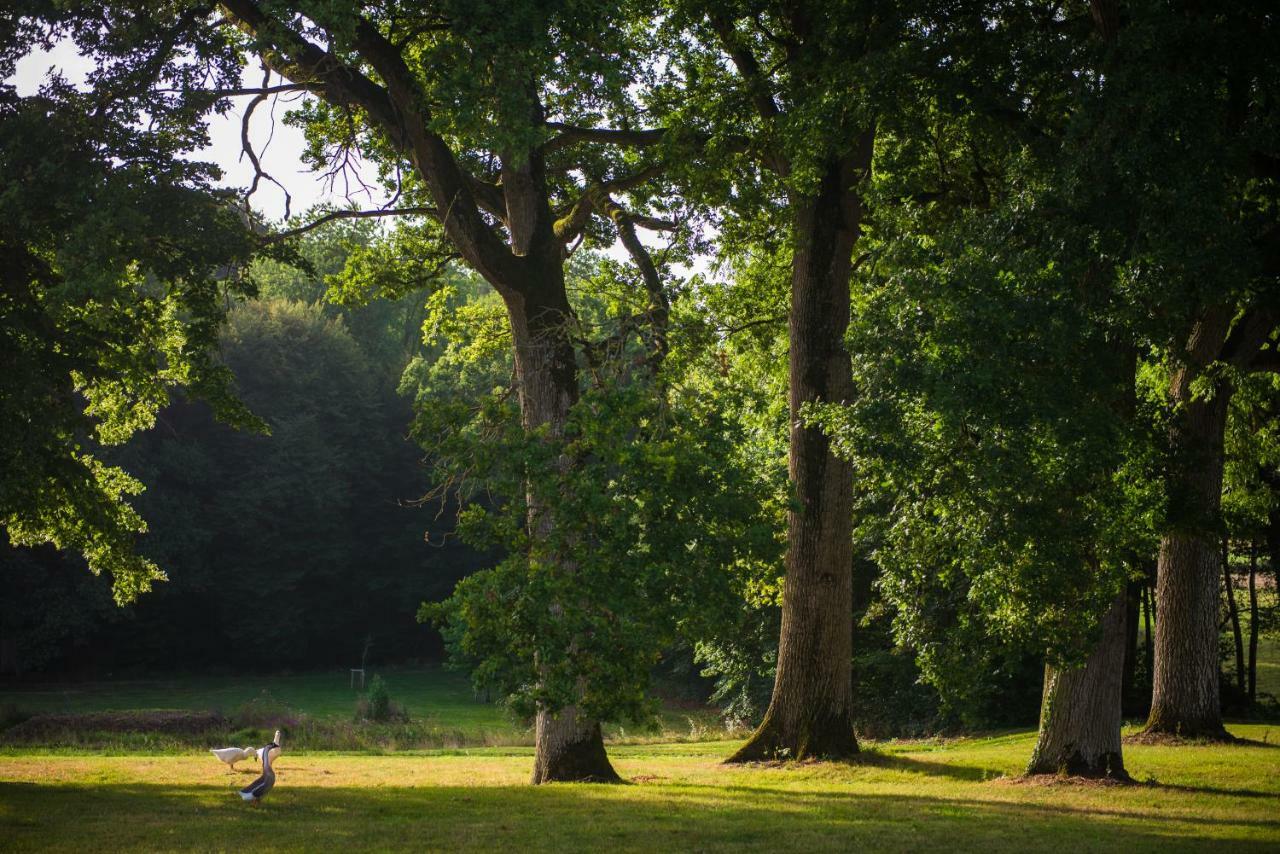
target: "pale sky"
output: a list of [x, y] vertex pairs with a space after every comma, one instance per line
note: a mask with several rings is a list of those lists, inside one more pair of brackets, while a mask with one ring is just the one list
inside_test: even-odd
[[[276, 122], [272, 132], [270, 101], [257, 106], [251, 121], [251, 138], [264, 169], [284, 185], [292, 197], [292, 214], [299, 214], [318, 202], [346, 205], [342, 183], [331, 190], [320, 176], [309, 171], [297, 156], [304, 146], [303, 133], [283, 123], [284, 114], [297, 104], [286, 102], [287, 95], [281, 97], [275, 108]], [[216, 162], [224, 172], [223, 185], [246, 189], [253, 179], [253, 170], [247, 159], [242, 157], [240, 134], [244, 111], [251, 96], [232, 98], [233, 108], [223, 116], [212, 115], [210, 125], [211, 146], [194, 154], [192, 158]], [[4, 82], [15, 84], [19, 95], [31, 95], [54, 68], [75, 85], [83, 82], [92, 63], [77, 53], [73, 42], [63, 41], [51, 51], [35, 51], [18, 62], [15, 76]], [[275, 185], [262, 181], [251, 200], [252, 206], [269, 219], [280, 219], [284, 214], [284, 195]], [[355, 204], [374, 208], [386, 200], [381, 197], [368, 198], [353, 186]], [[245, 86], [257, 86], [261, 81], [261, 71], [246, 73]], [[375, 171], [368, 167], [365, 182], [376, 188]], [[271, 143], [262, 148], [269, 137]]]
[[[291, 197], [291, 212], [294, 216], [319, 203], [347, 206], [347, 188], [340, 179], [335, 186], [328, 186], [323, 176], [312, 172], [300, 161], [299, 153], [306, 147], [302, 130], [284, 124], [284, 114], [297, 104], [286, 101], [292, 95], [283, 95], [275, 105], [274, 131], [271, 116], [271, 101], [259, 105], [252, 116], [250, 138], [264, 170], [286, 187]], [[192, 155], [196, 159], [214, 162], [223, 170], [223, 186], [247, 190], [253, 178], [253, 169], [247, 158], [242, 156], [241, 129], [244, 112], [252, 96], [232, 98], [233, 107], [224, 115], [210, 117], [211, 146]], [[61, 41], [50, 51], [36, 50], [18, 62], [15, 76], [4, 82], [14, 84], [20, 96], [33, 94], [52, 71], [57, 71], [72, 84], [82, 84], [93, 63], [79, 54], [71, 41]], [[285, 214], [285, 197], [281, 190], [267, 181], [262, 181], [250, 201], [255, 210], [270, 220], [279, 220]], [[363, 208], [379, 207], [388, 200], [379, 195], [375, 169], [366, 165], [362, 172], [366, 184], [373, 188], [374, 196], [370, 197], [357, 185], [350, 186], [351, 202]], [[616, 260], [627, 262], [630, 256], [618, 240], [604, 251]], [[666, 238], [640, 229], [641, 239], [653, 249], [663, 246]], [[674, 271], [679, 277], [694, 271], [708, 273], [708, 260], [699, 258], [690, 270], [680, 266]], [[245, 87], [257, 87], [262, 81], [261, 69], [246, 69]], [[272, 84], [284, 82], [273, 76]]]

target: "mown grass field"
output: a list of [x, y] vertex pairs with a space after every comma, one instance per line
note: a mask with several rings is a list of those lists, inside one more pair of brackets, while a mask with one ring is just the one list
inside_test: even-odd
[[720, 763], [734, 743], [618, 746], [610, 750], [626, 786], [527, 785], [532, 753], [522, 747], [376, 756], [287, 752], [280, 758], [277, 788], [258, 809], [245, 804], [233, 793], [257, 771], [230, 773], [208, 755], [123, 756], [73, 755], [10, 750], [0, 756], [0, 850], [419, 850], [564, 851], [699, 850], [722, 851], [932, 850], [969, 851], [1276, 851], [1280, 840], [1280, 727], [1234, 726], [1233, 732], [1259, 743], [1224, 746], [1132, 746], [1126, 749], [1128, 767], [1144, 784], [1129, 786], [1027, 783], [1014, 781], [1031, 748], [1031, 733], [939, 743], [875, 744], [863, 763], [727, 768]]
[[[0, 851], [99, 849], [111, 851], [203, 850], [250, 851], [300, 850], [683, 851], [1027, 851], [1280, 851], [1280, 725], [1236, 724], [1230, 729], [1247, 742], [1232, 745], [1126, 746], [1126, 763], [1140, 784], [1125, 786], [1018, 780], [1034, 740], [1031, 731], [968, 739], [868, 744], [862, 763], [731, 767], [721, 764], [737, 742], [717, 740], [714, 711], [671, 703], [662, 716], [660, 735], [616, 729], [609, 733], [609, 752], [628, 783], [621, 786], [527, 785], [532, 765], [531, 732], [498, 706], [477, 699], [463, 674], [436, 668], [383, 670], [393, 698], [412, 716], [409, 725], [353, 724], [356, 695], [345, 672], [259, 677], [210, 677], [24, 685], [0, 691], [0, 704], [35, 713], [73, 714], [158, 708], [227, 713], [265, 699], [305, 721], [286, 737], [277, 788], [259, 809], [243, 804], [234, 792], [259, 773], [255, 764], [231, 774], [195, 741], [129, 734], [47, 743], [0, 745]], [[412, 728], [448, 728], [450, 750], [405, 749], [434, 739]], [[366, 747], [342, 752], [313, 749], [347, 733]], [[1278, 665], [1269, 645], [1261, 655], [1267, 666]]]

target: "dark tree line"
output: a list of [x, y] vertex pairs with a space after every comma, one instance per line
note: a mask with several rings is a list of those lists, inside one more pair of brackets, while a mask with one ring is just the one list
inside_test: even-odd
[[[107, 457], [147, 485], [135, 504], [152, 531], [141, 542], [142, 555], [167, 569], [170, 580], [123, 610], [111, 607], [108, 583], [85, 577], [80, 565], [50, 550], [5, 552], [7, 591], [0, 615], [0, 633], [13, 648], [12, 669], [86, 671], [349, 666], [372, 639], [374, 661], [439, 659], [441, 643], [413, 620], [418, 602], [443, 598], [457, 581], [486, 560], [451, 536], [455, 517], [437, 504], [415, 503], [430, 491], [417, 446], [408, 439], [411, 409], [397, 394], [398, 369], [414, 351], [422, 314], [420, 300], [376, 301], [361, 308], [324, 305], [324, 275], [342, 268], [348, 252], [368, 242], [368, 229], [324, 236], [301, 247], [311, 271], [268, 263], [256, 270], [262, 296], [231, 311], [219, 342], [219, 362], [230, 370], [236, 395], [267, 426], [268, 433], [239, 431], [216, 421], [206, 404], [179, 396], [157, 412], [156, 425]], [[270, 620], [261, 618], [264, 599], [271, 599]]]

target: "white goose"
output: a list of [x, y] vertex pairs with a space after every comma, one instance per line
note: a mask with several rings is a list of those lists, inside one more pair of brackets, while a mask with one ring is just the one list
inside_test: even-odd
[[273, 762], [277, 759], [281, 752], [282, 736], [282, 731], [275, 731], [273, 740], [271, 744], [256, 751], [256, 754], [260, 762], [263, 758], [263, 752], [270, 748], [269, 761]]
[[251, 747], [237, 748], [239, 747], [227, 747], [229, 748], [213, 749], [210, 752], [221, 761], [227, 764], [232, 772], [235, 770], [235, 762], [258, 758], [258, 751]]

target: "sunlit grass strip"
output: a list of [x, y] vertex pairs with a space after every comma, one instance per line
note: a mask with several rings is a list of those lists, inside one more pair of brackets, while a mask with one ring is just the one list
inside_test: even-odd
[[[865, 764], [812, 764], [729, 768], [719, 764], [735, 743], [632, 745], [611, 750], [619, 771], [633, 783], [621, 787], [527, 786], [532, 753], [521, 747], [370, 756], [317, 753], [281, 757], [277, 788], [259, 810], [248, 810], [233, 793], [252, 773], [233, 774], [208, 756], [77, 756], [36, 754], [0, 756], [0, 847], [9, 850], [159, 849], [302, 850], [346, 845], [365, 850], [797, 850], [1032, 850], [1113, 851], [1270, 850], [1280, 846], [1280, 749], [1262, 744], [1128, 748], [1127, 763], [1136, 776], [1152, 783], [1127, 787], [1065, 784], [1033, 785], [1011, 783], [1030, 751], [1031, 733], [923, 743], [880, 743]], [[1278, 728], [1239, 726], [1233, 732], [1257, 742], [1280, 740]]]

